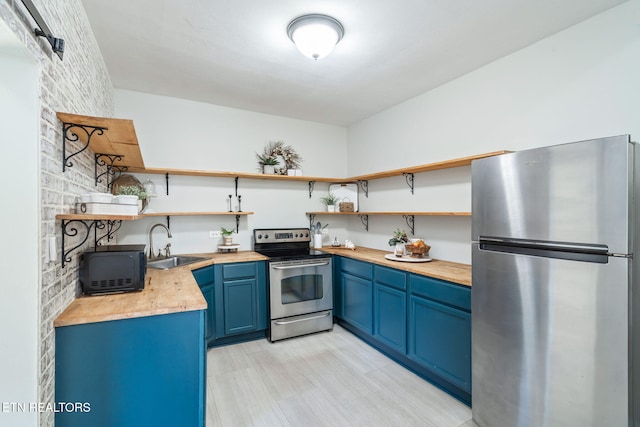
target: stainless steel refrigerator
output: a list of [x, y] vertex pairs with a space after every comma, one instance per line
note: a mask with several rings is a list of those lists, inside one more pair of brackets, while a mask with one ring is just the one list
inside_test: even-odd
[[482, 427], [640, 426], [638, 366], [639, 343], [640, 291], [637, 274], [638, 230], [640, 175], [638, 147], [624, 135], [522, 151], [476, 161], [472, 163], [472, 412], [475, 423]]

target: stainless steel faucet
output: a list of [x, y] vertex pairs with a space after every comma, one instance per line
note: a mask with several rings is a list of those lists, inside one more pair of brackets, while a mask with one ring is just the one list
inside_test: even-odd
[[[172, 238], [172, 235], [170, 230], [164, 224], [160, 223], [159, 223], [152, 226], [149, 232], [149, 252], [148, 259], [154, 259], [159, 258], [161, 257], [160, 252], [158, 256], [157, 257], [154, 253], [152, 234], [154, 230], [156, 227], [160, 227], [164, 228], [167, 232], [167, 234], [168, 238]], [[166, 252], [168, 257], [168, 255], [169, 251], [167, 250]]]

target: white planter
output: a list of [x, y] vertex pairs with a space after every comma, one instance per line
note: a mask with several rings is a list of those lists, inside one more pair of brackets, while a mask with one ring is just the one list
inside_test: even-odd
[[274, 174], [275, 172], [275, 166], [273, 165], [263, 165], [263, 174]]
[[336, 210], [336, 205], [327, 205], [327, 212], [335, 212]]

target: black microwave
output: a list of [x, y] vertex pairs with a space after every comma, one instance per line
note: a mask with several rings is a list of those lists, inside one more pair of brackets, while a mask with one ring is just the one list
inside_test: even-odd
[[88, 295], [125, 292], [138, 291], [144, 289], [146, 266], [145, 245], [109, 245], [95, 248], [80, 255], [79, 270], [79, 279], [83, 293]]

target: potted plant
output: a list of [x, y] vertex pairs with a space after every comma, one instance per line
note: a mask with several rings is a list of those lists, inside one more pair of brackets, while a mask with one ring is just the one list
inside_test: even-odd
[[320, 201], [327, 206], [327, 211], [330, 212], [335, 212], [335, 207], [339, 200], [339, 198], [332, 193], [329, 193], [329, 195], [320, 198]]
[[402, 257], [405, 253], [405, 246], [409, 241], [408, 237], [405, 231], [398, 228], [394, 231], [393, 236], [388, 242], [389, 246], [394, 246], [394, 254], [399, 257]]
[[[146, 205], [144, 202], [147, 198], [147, 194], [144, 188], [134, 185], [126, 185], [122, 186], [119, 186], [117, 190], [117, 196], [124, 196], [120, 197], [120, 201], [126, 204], [136, 204], [137, 202], [139, 212], [143, 212], [142, 211]], [[133, 200], [126, 200], [131, 199]]]
[[223, 227], [221, 227], [221, 233], [223, 237], [223, 244], [226, 246], [233, 244], [233, 238], [232, 236], [234, 232], [234, 229], [228, 230]]
[[274, 157], [267, 154], [256, 154], [258, 159], [258, 163], [262, 166], [262, 172], [265, 174], [274, 174], [275, 170], [275, 166], [279, 164], [279, 161]]

